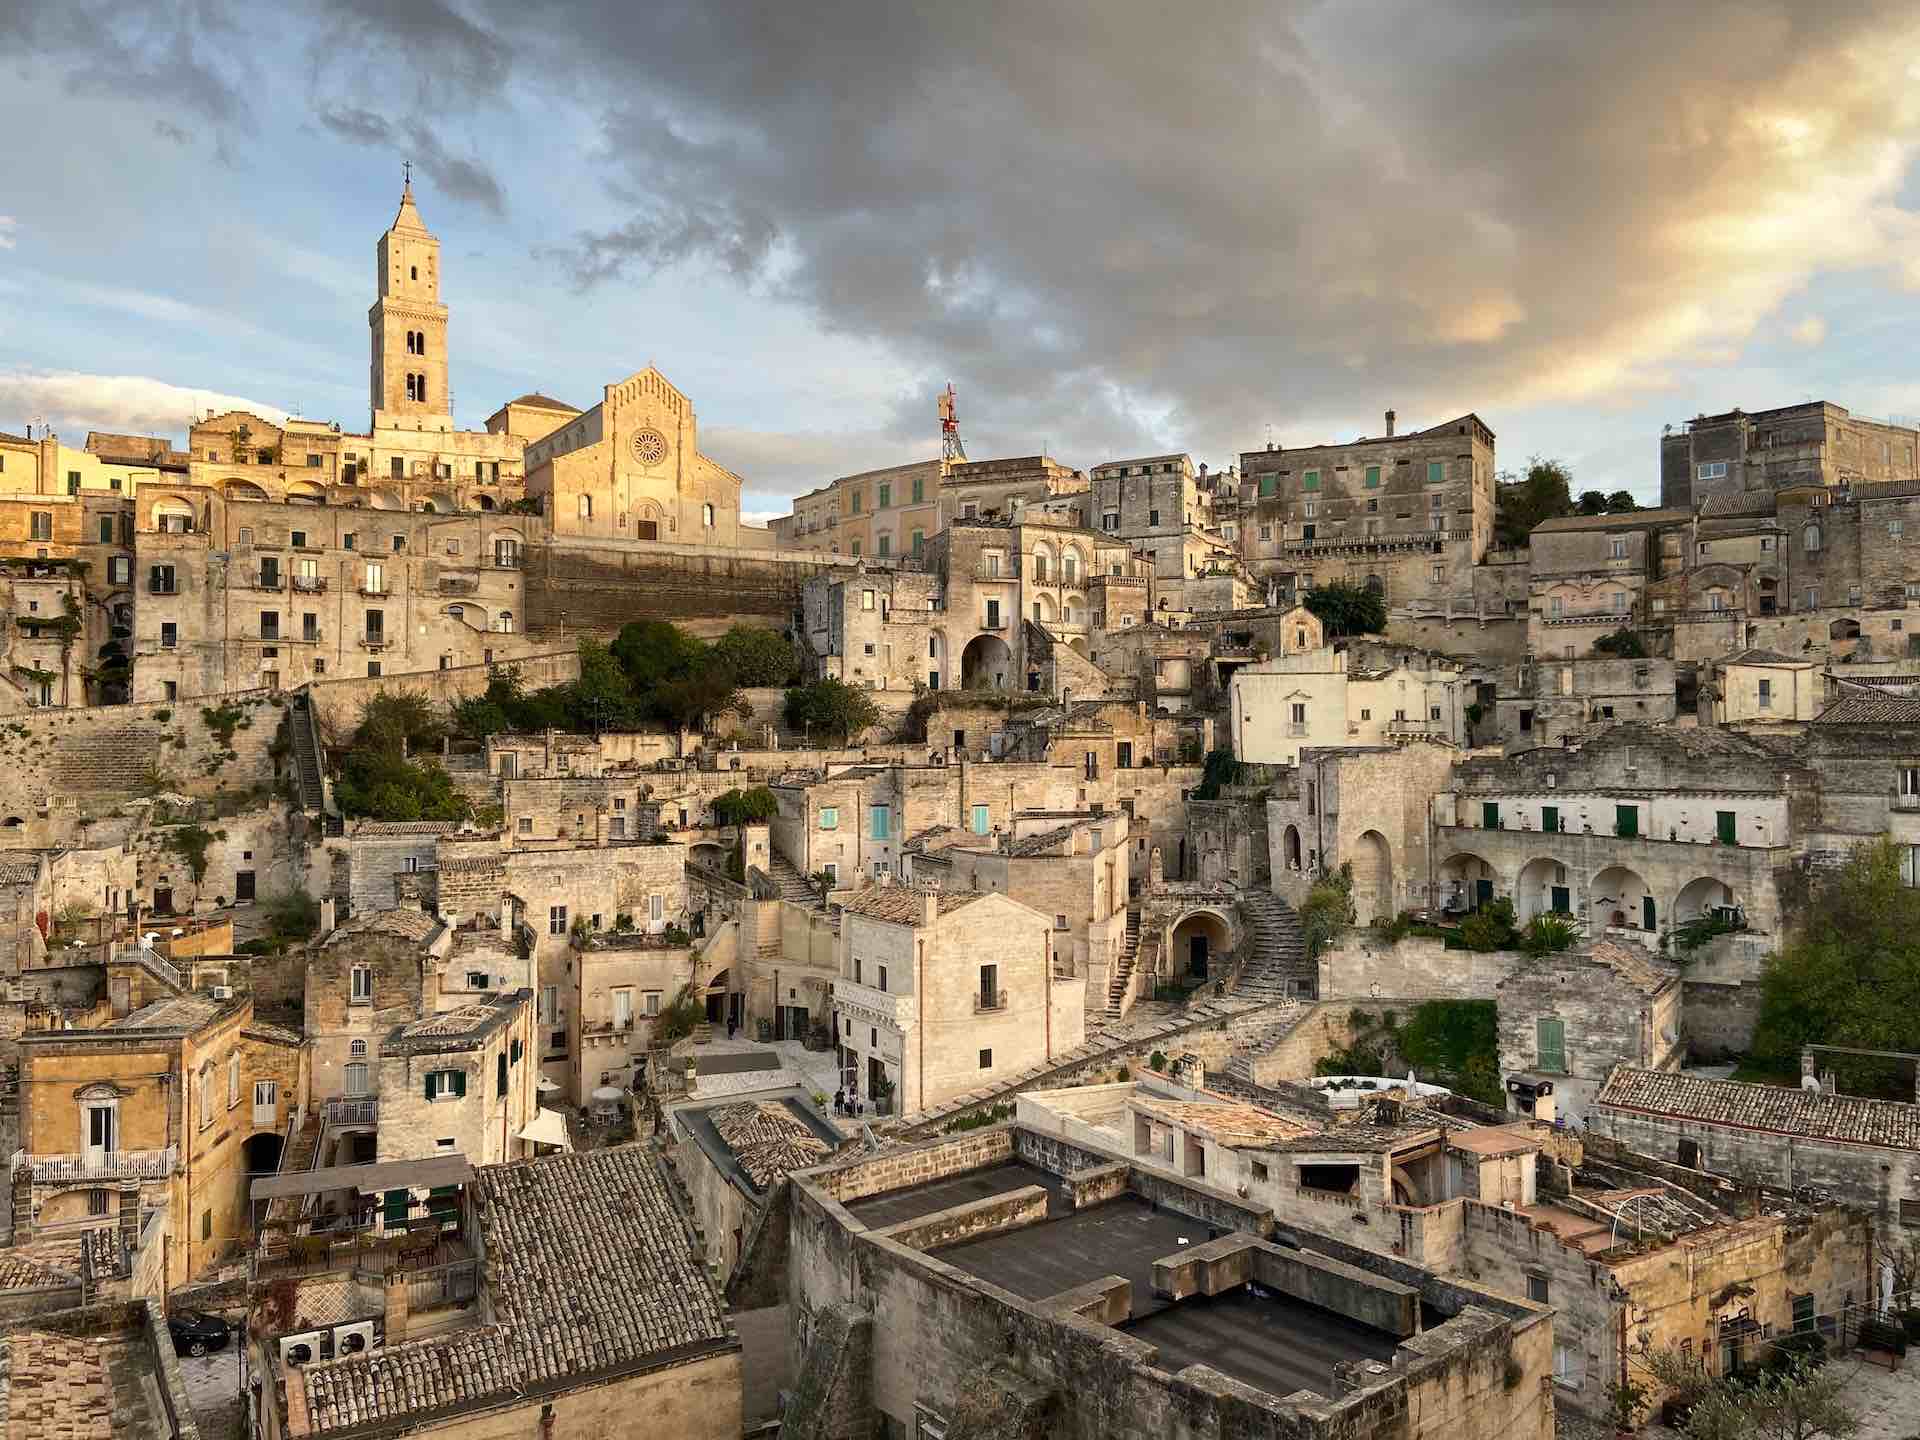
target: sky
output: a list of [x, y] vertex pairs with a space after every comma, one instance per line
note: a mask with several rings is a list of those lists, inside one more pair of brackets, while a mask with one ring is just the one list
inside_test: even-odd
[[239, 405], [364, 427], [375, 243], [397, 209], [403, 158], [441, 253], [456, 420], [476, 429], [503, 400], [535, 388], [581, 406], [649, 362], [693, 399], [704, 451], [743, 475], [749, 515], [784, 514], [787, 498], [837, 475], [938, 454], [936, 391], [951, 380], [971, 456], [1048, 453], [1072, 465], [1178, 450], [1220, 468], [1245, 450], [1379, 435], [1387, 407], [1405, 431], [1474, 410], [1496, 431], [1502, 469], [1556, 456], [1588, 487], [1656, 499], [1659, 430], [1698, 414], [1827, 399], [1875, 416], [1920, 414], [1910, 338], [1920, 326], [1920, 8], [1909, 4], [1434, 0], [1313, 4], [1145, 0], [767, 0], [340, 0], [294, 6], [207, 0], [0, 0], [0, 191], [0, 430], [47, 422], [74, 444], [92, 427], [183, 436], [194, 412]]

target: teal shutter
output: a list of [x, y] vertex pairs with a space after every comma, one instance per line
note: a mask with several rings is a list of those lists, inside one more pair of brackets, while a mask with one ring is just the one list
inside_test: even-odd
[[457, 1097], [465, 1097], [467, 1089], [466, 1082], [467, 1078], [463, 1070], [448, 1072], [452, 1080], [453, 1094]]

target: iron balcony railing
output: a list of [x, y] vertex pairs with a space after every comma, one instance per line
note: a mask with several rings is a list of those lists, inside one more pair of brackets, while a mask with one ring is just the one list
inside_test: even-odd
[[162, 1149], [89, 1151], [75, 1154], [62, 1154], [14, 1152], [12, 1170], [16, 1179], [24, 1169], [35, 1183], [55, 1183], [122, 1178], [161, 1179], [172, 1175], [179, 1155], [175, 1146]]

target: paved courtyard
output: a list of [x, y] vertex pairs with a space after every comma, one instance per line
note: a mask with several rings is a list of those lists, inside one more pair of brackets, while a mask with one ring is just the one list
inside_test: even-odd
[[239, 1387], [239, 1338], [237, 1334], [223, 1350], [199, 1358], [180, 1356], [179, 1362], [190, 1405], [203, 1440], [238, 1440], [244, 1433]]

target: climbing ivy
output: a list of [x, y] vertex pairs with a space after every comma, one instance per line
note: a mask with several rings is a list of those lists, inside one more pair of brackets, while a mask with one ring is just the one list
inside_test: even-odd
[[187, 825], [170, 830], [162, 840], [166, 848], [181, 856], [187, 864], [196, 885], [202, 883], [208, 867], [208, 852], [214, 841], [226, 839], [226, 831], [209, 831], [197, 825]]

